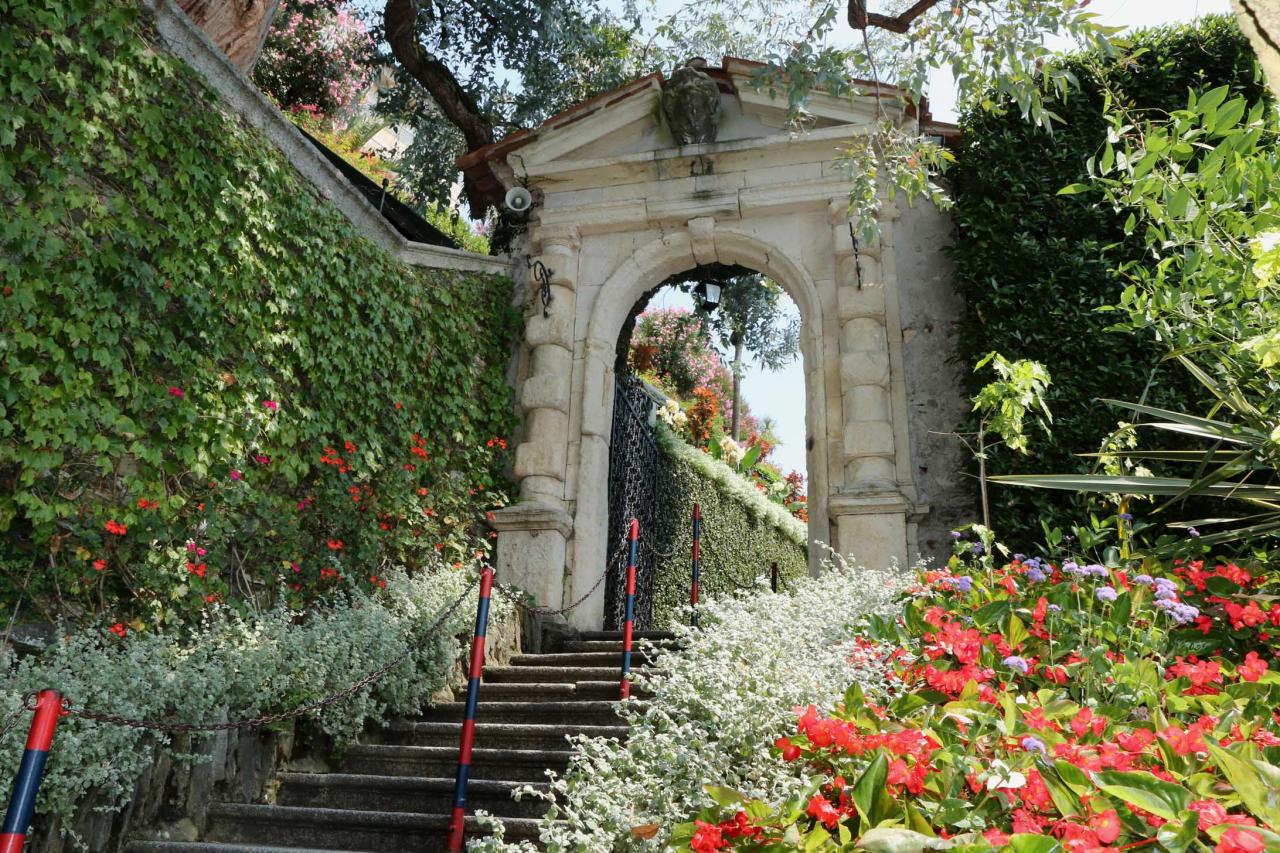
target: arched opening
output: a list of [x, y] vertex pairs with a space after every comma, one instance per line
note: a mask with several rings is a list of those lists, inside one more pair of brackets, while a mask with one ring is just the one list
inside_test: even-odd
[[683, 610], [691, 594], [692, 507], [702, 507], [702, 595], [713, 597], [771, 585], [773, 565], [780, 585], [809, 570], [808, 470], [816, 439], [810, 425], [802, 312], [780, 282], [748, 265], [717, 262], [695, 264], [666, 276], [640, 293], [622, 320], [612, 358], [613, 403], [609, 442], [605, 625], [618, 625], [623, 614], [626, 554], [621, 533], [632, 515], [641, 520], [636, 620], [640, 627], [662, 627]]

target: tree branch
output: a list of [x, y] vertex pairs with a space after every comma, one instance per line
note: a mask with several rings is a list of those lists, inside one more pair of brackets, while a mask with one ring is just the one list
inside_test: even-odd
[[[416, 0], [387, 0], [384, 10], [384, 23], [387, 41], [396, 59], [406, 71], [425, 88], [447, 119], [461, 132], [469, 152], [478, 149], [494, 141], [494, 129], [490, 122], [481, 114], [475, 98], [463, 88], [454, 74], [445, 64], [423, 47], [418, 37], [418, 19], [419, 9]], [[464, 179], [464, 189], [474, 213], [481, 214], [484, 206], [469, 179]]]
[[941, 0], [920, 0], [895, 18], [877, 13], [868, 13], [866, 9], [866, 0], [848, 0], [848, 20], [851, 27], [857, 30], [865, 30], [869, 26], [879, 27], [897, 33], [906, 33], [913, 21]]

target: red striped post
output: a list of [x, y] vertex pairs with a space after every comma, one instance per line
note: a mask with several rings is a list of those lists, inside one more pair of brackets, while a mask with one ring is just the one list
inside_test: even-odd
[[778, 592], [779, 582], [778, 566], [776, 561], [771, 563], [771, 590], [774, 594]]
[[470, 664], [469, 678], [461, 738], [452, 814], [449, 826], [447, 851], [459, 851], [463, 850], [468, 784], [474, 742], [475, 720], [485, 652], [485, 640], [494, 573], [491, 567], [487, 566], [482, 570], [476, 620]]
[[62, 707], [62, 695], [54, 690], [44, 690], [38, 694], [32, 723], [0, 835], [0, 853], [21, 853], [32, 818], [37, 794], [41, 783], [57, 723]]
[[625, 700], [630, 699], [630, 686], [629, 675], [631, 664], [634, 619], [639, 530], [639, 521], [632, 517], [629, 528], [629, 558], [627, 571], [625, 617], [623, 632], [623, 655], [620, 685], [620, 699]]
[[691, 596], [691, 625], [696, 627], [698, 623], [697, 607], [699, 603], [700, 585], [700, 549], [701, 515], [700, 504], [695, 503], [693, 508], [692, 531], [692, 573]]

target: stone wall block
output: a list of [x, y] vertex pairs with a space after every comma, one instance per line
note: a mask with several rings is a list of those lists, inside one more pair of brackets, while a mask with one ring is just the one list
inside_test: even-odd
[[548, 505], [559, 506], [563, 504], [565, 490], [563, 481], [559, 477], [547, 476], [536, 476], [530, 475], [520, 480], [520, 490], [519, 495], [521, 500]]
[[536, 284], [530, 281], [530, 308], [526, 319], [525, 342], [530, 347], [554, 344], [570, 350], [572, 346], [575, 315], [575, 306], [574, 291], [562, 286], [551, 285], [552, 302], [549, 307], [549, 316], [544, 317], [541, 303]]
[[880, 286], [865, 286], [861, 289], [847, 285], [838, 288], [838, 306], [839, 318], [843, 322], [860, 317], [883, 317], [885, 313], [885, 295], [884, 288]]
[[894, 460], [883, 456], [861, 456], [848, 459], [845, 466], [845, 478], [846, 488], [893, 488], [896, 480]]
[[[566, 449], [563, 440], [555, 443], [536, 441], [526, 441], [517, 447], [515, 456], [513, 473], [517, 479], [540, 476], [553, 478], [559, 481], [565, 469]], [[535, 419], [541, 413], [555, 410], [539, 409], [534, 414]], [[563, 485], [559, 492], [563, 495]]]
[[887, 334], [884, 324], [876, 317], [857, 317], [844, 323], [842, 329], [841, 352], [848, 353], [878, 352], [887, 350]]
[[887, 385], [889, 380], [889, 357], [887, 351], [861, 351], [846, 354], [841, 357], [841, 380], [844, 387], [863, 385]]
[[[521, 393], [521, 405], [527, 413], [542, 409], [555, 410], [566, 414], [569, 410], [570, 393], [568, 373], [545, 373], [539, 372], [525, 380]], [[552, 349], [550, 346], [541, 349]]]
[[879, 385], [859, 385], [845, 389], [842, 402], [845, 421], [851, 423], [870, 421], [891, 421], [890, 408], [890, 397], [886, 388]]
[[880, 456], [892, 458], [894, 454], [894, 444], [893, 425], [887, 421], [867, 421], [847, 424], [843, 438], [845, 454], [847, 458], [870, 456]]

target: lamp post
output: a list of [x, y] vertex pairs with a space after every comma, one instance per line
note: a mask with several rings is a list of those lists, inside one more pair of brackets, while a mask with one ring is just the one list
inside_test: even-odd
[[716, 282], [704, 281], [698, 283], [694, 288], [693, 293], [699, 304], [699, 308], [709, 314], [717, 308], [720, 302], [722, 291], [722, 285]]

